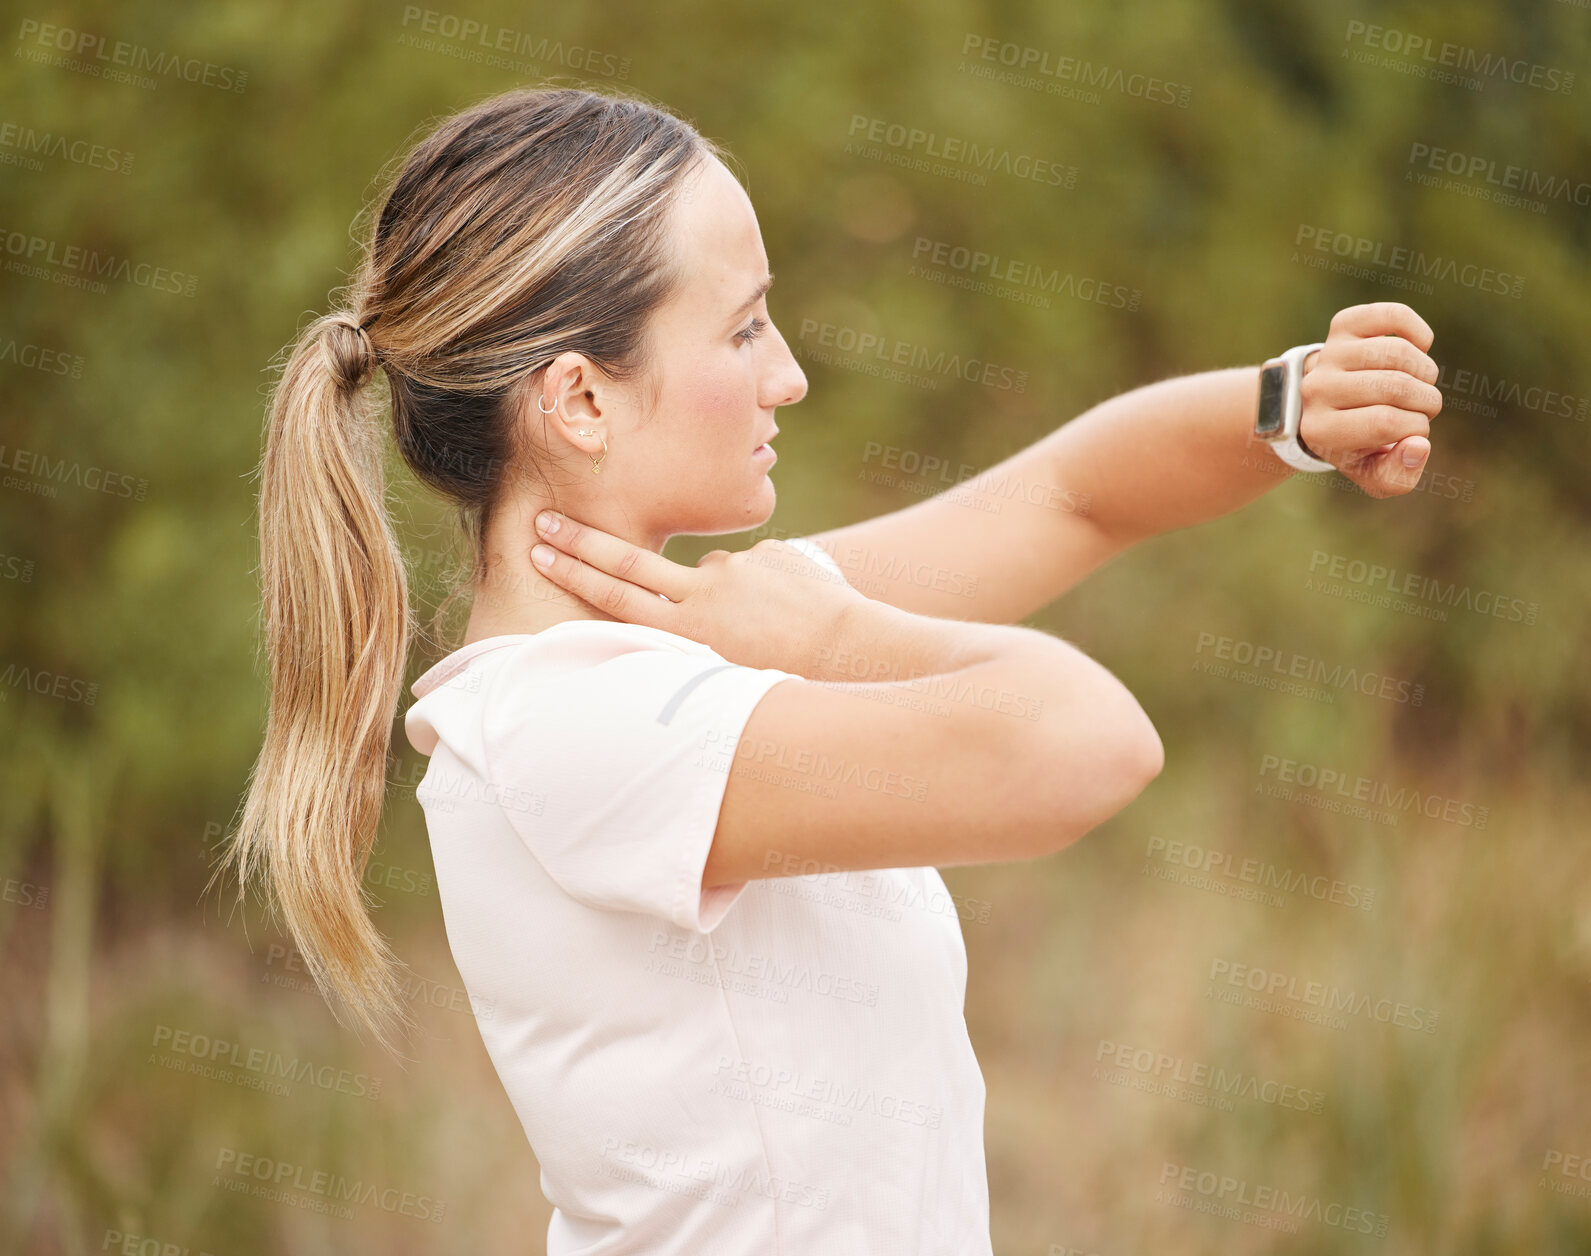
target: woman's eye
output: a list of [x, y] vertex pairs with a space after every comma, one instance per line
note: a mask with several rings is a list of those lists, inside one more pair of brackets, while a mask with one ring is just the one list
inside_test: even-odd
[[751, 323], [744, 329], [737, 333], [737, 338], [744, 342], [749, 342], [760, 336], [767, 326], [767, 322], [759, 317], [754, 317]]

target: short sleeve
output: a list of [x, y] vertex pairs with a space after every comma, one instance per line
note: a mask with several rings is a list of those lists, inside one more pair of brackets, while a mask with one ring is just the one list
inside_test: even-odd
[[573, 898], [595, 908], [646, 913], [703, 934], [715, 928], [746, 887], [746, 881], [702, 891], [700, 883], [741, 732], [758, 701], [773, 685], [795, 673], [735, 665], [712, 653], [660, 648], [634, 648], [591, 664], [549, 672], [532, 645], [513, 650], [494, 678], [483, 714], [483, 748], [490, 780], [504, 798], [536, 798], [537, 807], [504, 807], [504, 813], [553, 881]]

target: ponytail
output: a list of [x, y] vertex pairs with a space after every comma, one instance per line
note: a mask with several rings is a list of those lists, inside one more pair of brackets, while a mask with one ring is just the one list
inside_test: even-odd
[[271, 400], [260, 490], [260, 532], [265, 646], [269, 664], [269, 710], [262, 749], [252, 772], [238, 829], [217, 873], [236, 863], [240, 901], [251, 881], [262, 882], [319, 988], [338, 1015], [392, 1049], [394, 1022], [406, 1032], [413, 1024], [403, 1005], [396, 959], [370, 917], [362, 883], [384, 800], [392, 728], [405, 671], [411, 627], [405, 570], [386, 514], [380, 436], [366, 392], [377, 363], [370, 337], [353, 314], [339, 313], [318, 318], [295, 345]]

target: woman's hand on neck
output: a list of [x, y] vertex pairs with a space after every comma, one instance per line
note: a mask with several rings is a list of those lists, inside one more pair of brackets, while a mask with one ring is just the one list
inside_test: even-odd
[[[535, 566], [529, 555], [538, 539], [534, 523], [538, 511], [549, 508], [629, 539], [629, 529], [621, 522], [596, 517], [604, 513], [597, 502], [575, 503], [571, 498], [556, 504], [543, 494], [525, 493], [500, 506], [487, 530], [484, 546], [487, 566], [474, 583], [471, 613], [465, 636], [465, 644], [488, 637], [537, 632], [556, 623], [582, 619], [614, 622], [614, 618], [547, 579]], [[595, 511], [589, 517], [582, 510]]]

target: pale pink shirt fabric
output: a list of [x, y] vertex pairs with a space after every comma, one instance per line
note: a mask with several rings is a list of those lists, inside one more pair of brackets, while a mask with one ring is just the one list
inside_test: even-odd
[[[485, 638], [449, 655], [418, 679], [404, 725], [410, 743], [431, 761], [420, 787], [448, 940], [487, 1050], [541, 1166], [541, 1187], [554, 1209], [547, 1236], [548, 1255], [761, 1256], [778, 1253], [974, 1256], [991, 1253], [983, 1130], [985, 1086], [963, 1020], [966, 960], [957, 907], [933, 867], [759, 879], [702, 892], [700, 882], [732, 761], [778, 749], [739, 744], [746, 720], [765, 692], [794, 673], [732, 664], [703, 644], [656, 628], [606, 621], [572, 621], [533, 634]], [[868, 765], [813, 759], [791, 775], [814, 792]], [[804, 539], [797, 544], [832, 569], [832, 560]]]

